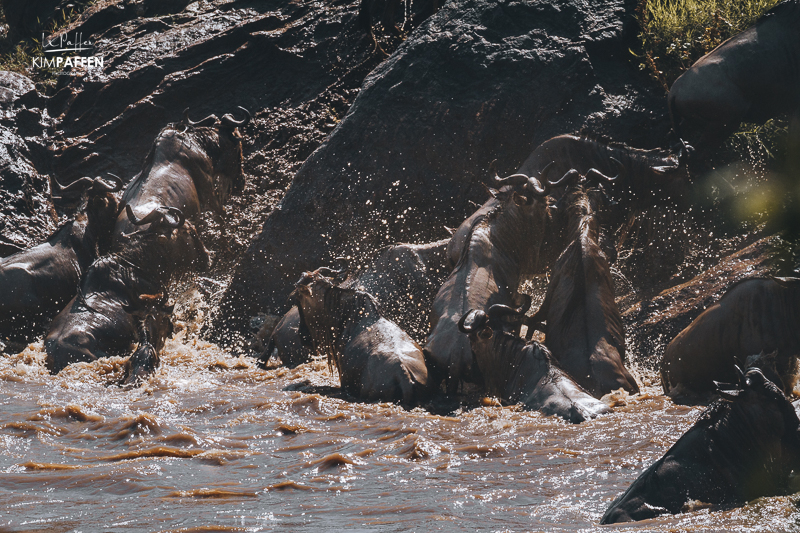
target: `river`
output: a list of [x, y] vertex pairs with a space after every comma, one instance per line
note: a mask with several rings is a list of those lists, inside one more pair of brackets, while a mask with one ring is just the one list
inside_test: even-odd
[[[674, 405], [655, 385], [655, 376], [634, 368], [644, 391], [615, 408], [615, 413], [578, 425], [512, 407], [482, 406], [439, 414], [387, 404], [354, 403], [337, 397], [327, 388], [338, 384], [321, 359], [294, 369], [279, 367], [260, 370], [249, 357], [234, 357], [197, 337], [195, 328], [179, 322], [179, 333], [167, 343], [160, 368], [144, 386], [125, 390], [114, 384], [122, 376], [122, 358], [72, 365], [56, 376], [48, 375], [40, 342], [17, 354], [0, 358], [1, 530], [6, 531], [442, 531], [595, 531], [611, 529], [596, 525], [605, 509], [645, 468], [660, 457], [696, 419], [702, 408]], [[800, 531], [799, 496], [762, 498], [743, 507], [726, 510], [705, 509], [618, 527], [625, 531]]]

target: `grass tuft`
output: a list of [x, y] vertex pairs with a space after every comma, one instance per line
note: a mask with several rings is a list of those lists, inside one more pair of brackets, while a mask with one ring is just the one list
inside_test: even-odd
[[[43, 55], [42, 44], [36, 37], [19, 37], [9, 26], [0, 3], [0, 56], [0, 69], [19, 73], [29, 77], [35, 82], [39, 82], [47, 86], [54, 86], [56, 79], [57, 68], [32, 68], [32, 59]], [[84, 0], [54, 13], [52, 17], [45, 23], [40, 24], [36, 33], [51, 35], [66, 27], [78, 18], [83, 11], [95, 2]]]
[[641, 49], [639, 55], [641, 68], [645, 70], [667, 90], [675, 80], [696, 61], [730, 37], [752, 25], [760, 16], [780, 2], [780, 0], [642, 0], [637, 10], [641, 31], [640, 35]]

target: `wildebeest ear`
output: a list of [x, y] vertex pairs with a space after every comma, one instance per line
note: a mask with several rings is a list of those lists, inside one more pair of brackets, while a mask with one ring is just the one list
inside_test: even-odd
[[531, 205], [534, 200], [532, 196], [527, 196], [519, 193], [515, 191], [512, 194], [512, 199], [516, 205], [520, 206]]
[[733, 400], [737, 398], [744, 392], [738, 384], [721, 383], [716, 381], [714, 381], [715, 388], [717, 393], [724, 399]]

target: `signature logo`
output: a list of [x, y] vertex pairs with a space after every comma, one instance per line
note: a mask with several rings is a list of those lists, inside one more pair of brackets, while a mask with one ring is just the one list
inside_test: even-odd
[[75, 33], [73, 39], [70, 39], [68, 35], [63, 34], [54, 39], [47, 38], [43, 32], [42, 37], [42, 48], [45, 53], [74, 52], [90, 51], [94, 49], [94, 45], [91, 41], [83, 39], [83, 33]]
[[[83, 37], [83, 33], [76, 32], [72, 37], [64, 34], [51, 38], [42, 33], [42, 50], [45, 55], [33, 58], [31, 67], [42, 69], [47, 68], [56, 69], [81, 67], [87, 69], [103, 68], [103, 57], [98, 55], [82, 55], [81, 52], [91, 52], [94, 48], [94, 43]], [[74, 74], [74, 72], [62, 71], [57, 74]], [[49, 56], [45, 54], [61, 54]]]

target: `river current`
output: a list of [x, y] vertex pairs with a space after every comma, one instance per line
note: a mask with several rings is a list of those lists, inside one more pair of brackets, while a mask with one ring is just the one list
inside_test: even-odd
[[0, 498], [0, 530], [7, 531], [471, 531], [729, 531], [800, 531], [799, 496], [763, 498], [736, 509], [697, 509], [689, 513], [621, 526], [597, 526], [606, 507], [691, 426], [702, 408], [676, 405], [661, 395], [654, 376], [634, 368], [644, 393], [621, 399], [613, 414], [574, 426], [562, 420], [487, 402], [441, 414], [389, 404], [356, 403], [336, 396], [337, 378], [320, 359], [292, 370], [277, 366], [261, 371], [249, 357], [235, 357], [198, 338], [194, 325], [179, 322], [177, 335], [167, 343], [159, 370], [140, 388], [124, 389], [116, 385], [122, 374], [122, 358], [72, 365], [54, 377], [46, 372], [41, 342], [33, 344], [19, 354], [0, 357]]

